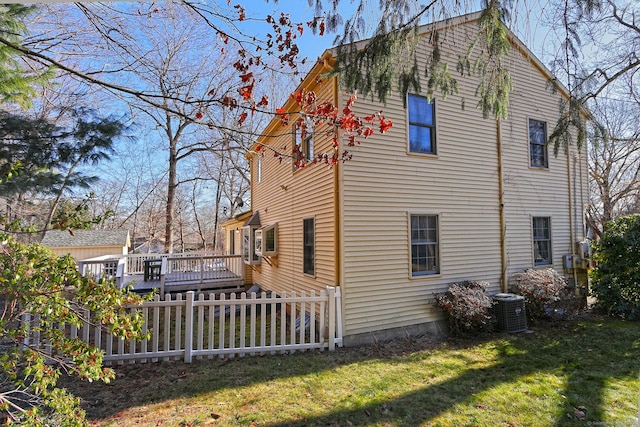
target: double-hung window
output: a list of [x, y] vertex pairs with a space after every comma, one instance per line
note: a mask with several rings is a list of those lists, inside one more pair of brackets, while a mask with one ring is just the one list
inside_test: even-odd
[[418, 276], [429, 275], [439, 273], [438, 223], [438, 215], [410, 215], [410, 222], [411, 260], [411, 276]]
[[313, 124], [309, 118], [300, 118], [294, 125], [293, 161], [295, 170], [307, 163], [313, 161], [314, 155]]
[[552, 263], [551, 238], [551, 225], [549, 217], [533, 217], [532, 220], [533, 238], [534, 260], [534, 265], [549, 265]]
[[548, 166], [547, 134], [546, 122], [532, 119], [529, 119], [529, 137], [530, 159], [530, 167], [547, 168]]
[[303, 273], [311, 275], [315, 275], [315, 218], [307, 218], [303, 220]]
[[409, 150], [411, 153], [436, 154], [435, 121], [435, 111], [434, 104], [425, 97], [411, 94], [408, 94], [408, 101], [409, 131]]

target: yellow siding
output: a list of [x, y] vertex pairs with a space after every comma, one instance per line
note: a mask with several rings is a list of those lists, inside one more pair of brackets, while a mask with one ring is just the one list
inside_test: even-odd
[[100, 247], [54, 247], [50, 248], [55, 254], [61, 256], [69, 254], [77, 261], [106, 255], [120, 255], [125, 254], [128, 252], [126, 247], [118, 246], [102, 246]]
[[[252, 210], [259, 211], [262, 226], [278, 222], [278, 256], [265, 259], [259, 266], [252, 266], [253, 281], [272, 291], [321, 289], [328, 285], [340, 284], [342, 291], [343, 333], [349, 336], [437, 321], [443, 317], [433, 304], [434, 293], [445, 291], [451, 282], [466, 280], [489, 281], [491, 294], [501, 291], [502, 270], [498, 148], [499, 134], [502, 142], [504, 201], [505, 206], [507, 275], [533, 266], [531, 216], [551, 216], [554, 267], [562, 271], [561, 256], [572, 251], [569, 224], [569, 186], [566, 156], [550, 157], [550, 168], [544, 171], [529, 168], [528, 117], [545, 120], [550, 132], [557, 119], [559, 97], [546, 90], [547, 76], [518, 49], [513, 49], [508, 61], [514, 80], [508, 119], [502, 121], [499, 133], [496, 119], [484, 119], [475, 106], [476, 78], [459, 78], [460, 93], [445, 99], [435, 98], [437, 156], [408, 154], [408, 115], [399, 96], [391, 95], [384, 106], [370, 99], [359, 99], [354, 106], [356, 114], [363, 116], [382, 109], [395, 125], [384, 135], [375, 135], [352, 149], [354, 159], [331, 170], [322, 165], [312, 165], [293, 173], [290, 160], [274, 158], [268, 149], [252, 154]], [[411, 278], [409, 220], [410, 214], [438, 215], [440, 271], [437, 275]], [[582, 238], [582, 207], [587, 195], [585, 158], [575, 158], [572, 150], [571, 157], [574, 241]], [[459, 54], [465, 52], [477, 29], [475, 21], [445, 29], [442, 57], [454, 71]], [[313, 216], [316, 221], [316, 276], [312, 277], [302, 274], [302, 219]], [[261, 138], [259, 142], [289, 152], [293, 141], [289, 128], [277, 127], [274, 121], [266, 130], [276, 138]], [[335, 100], [335, 87], [332, 79], [317, 90], [320, 99]], [[431, 48], [428, 37], [423, 37], [419, 47], [419, 63], [424, 64]], [[315, 152], [329, 151], [330, 141], [315, 139]], [[262, 180], [257, 183], [255, 171], [257, 155], [262, 155]]]
[[[587, 200], [586, 187], [586, 156], [580, 154], [574, 145], [567, 154], [562, 148], [556, 158], [553, 153], [553, 147], [548, 147], [549, 168], [529, 168], [529, 145], [528, 124], [529, 118], [547, 122], [547, 135], [551, 134], [558, 118], [561, 95], [550, 92], [546, 81], [534, 64], [514, 50], [509, 64], [514, 81], [509, 120], [503, 122], [502, 126], [506, 227], [508, 277], [524, 269], [533, 267], [532, 230], [532, 216], [551, 217], [553, 266], [559, 272], [563, 271], [562, 256], [573, 252], [575, 242], [584, 238], [584, 229], [582, 209]], [[573, 237], [569, 226], [573, 225]], [[570, 200], [573, 205], [570, 212]], [[573, 224], [569, 222], [572, 215]]]
[[[344, 332], [346, 336], [440, 320], [441, 315], [433, 306], [433, 294], [446, 290], [450, 283], [468, 279], [489, 282], [492, 294], [500, 291], [501, 281], [500, 225], [497, 135], [496, 119], [485, 119], [475, 108], [476, 79], [460, 79], [460, 94], [436, 99], [436, 157], [408, 154], [408, 119], [400, 96], [390, 96], [383, 112], [395, 124], [387, 134], [374, 137], [354, 150], [354, 159], [342, 167], [343, 257], [342, 277]], [[511, 52], [510, 66], [515, 82], [508, 119], [502, 122], [508, 263], [509, 274], [533, 265], [532, 256], [531, 215], [552, 215], [554, 266], [561, 271], [561, 255], [569, 251], [566, 158], [551, 159], [549, 171], [529, 170], [528, 165], [528, 135], [527, 114], [540, 115], [552, 127], [557, 117], [559, 96], [545, 91], [546, 78], [515, 50]], [[437, 214], [439, 218], [440, 271], [438, 275], [416, 278], [410, 278], [409, 214]], [[476, 23], [447, 29], [443, 57], [454, 71], [458, 55], [463, 54], [476, 30]], [[360, 99], [356, 107], [361, 115], [380, 108], [378, 103]], [[425, 37], [420, 44], [420, 63], [424, 64], [430, 47]], [[464, 99], [466, 109], [461, 108]]]
[[[262, 226], [278, 223], [278, 256], [263, 258], [260, 265], [251, 266], [254, 283], [260, 284], [265, 289], [277, 292], [287, 290], [306, 291], [323, 289], [336, 284], [335, 260], [335, 232], [334, 171], [323, 164], [311, 164], [294, 172], [290, 157], [277, 158], [269, 148], [263, 148], [256, 154], [252, 154], [250, 159], [255, 172], [257, 156], [262, 156], [261, 182], [257, 182], [257, 173], [252, 173], [252, 207], [254, 212], [259, 211]], [[312, 276], [303, 273], [303, 218], [315, 218], [315, 240], [316, 274]], [[272, 135], [279, 135], [275, 138], [264, 139], [264, 143], [287, 154], [291, 152], [293, 141], [292, 124], [286, 126], [276, 126]], [[335, 102], [335, 80], [327, 80], [319, 87], [314, 88], [319, 101]], [[314, 136], [314, 149], [315, 153], [330, 152], [332, 142], [325, 136], [320, 136], [317, 130]], [[292, 116], [292, 123], [296, 116]]]

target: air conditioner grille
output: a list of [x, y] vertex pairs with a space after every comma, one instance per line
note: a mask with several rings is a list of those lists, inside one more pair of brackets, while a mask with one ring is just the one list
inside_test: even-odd
[[527, 327], [525, 301], [523, 296], [512, 294], [498, 294], [494, 296], [495, 306], [494, 310], [497, 318], [497, 326], [498, 330], [513, 333], [526, 331]]

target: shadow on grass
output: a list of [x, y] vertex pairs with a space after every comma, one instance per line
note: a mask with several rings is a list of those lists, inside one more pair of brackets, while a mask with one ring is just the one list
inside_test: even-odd
[[[549, 373], [560, 374], [567, 378], [566, 387], [561, 391], [566, 404], [556, 408], [555, 419], [539, 418], [534, 425], [543, 426], [600, 425], [612, 425], [603, 423], [607, 408], [603, 407], [603, 396], [607, 382], [613, 379], [637, 377], [640, 357], [639, 334], [629, 335], [628, 347], [623, 351], [615, 342], [621, 338], [611, 339], [616, 330], [609, 331], [600, 324], [583, 323], [575, 326], [572, 334], [555, 334], [553, 330], [539, 331], [531, 335], [508, 336], [509, 344], [499, 348], [499, 357], [495, 364], [486, 368], [470, 369], [455, 377], [441, 383], [428, 386], [395, 399], [359, 407], [351, 410], [336, 410], [321, 416], [269, 424], [270, 427], [289, 426], [351, 425], [353, 420], [369, 419], [364, 423], [400, 426], [430, 425], [430, 421], [462, 404], [474, 406], [475, 396], [493, 388], [516, 381], [521, 378]], [[496, 419], [494, 425], [514, 425], [507, 418], [500, 420]], [[527, 392], [519, 395], [523, 399], [535, 399], [543, 396], [532, 396]], [[636, 421], [629, 420], [616, 425], [635, 426]], [[471, 419], [463, 425], [477, 425]], [[357, 422], [353, 425], [363, 425]]]
[[[614, 378], [637, 378], [640, 355], [640, 327], [610, 320], [573, 323], [537, 330], [534, 334], [494, 335], [485, 340], [449, 340], [445, 346], [458, 351], [458, 357], [464, 360], [465, 349], [495, 341], [498, 356], [490, 366], [462, 370], [459, 375], [441, 382], [433, 382], [402, 396], [346, 409], [338, 402], [321, 415], [271, 423], [270, 426], [357, 425], [374, 424], [408, 426], [424, 424], [463, 404], [473, 406], [476, 396], [495, 387], [515, 382], [526, 376], [543, 376], [550, 373], [566, 378], [561, 391], [565, 405], [552, 409], [554, 419], [540, 421], [540, 425], [568, 426], [603, 421], [608, 408], [604, 406], [605, 385]], [[424, 351], [427, 359], [430, 349], [405, 343], [396, 343], [396, 346], [368, 347], [340, 350], [334, 353], [311, 353], [282, 356], [250, 357], [221, 361], [216, 359], [199, 361], [191, 365], [176, 362], [116, 367], [119, 377], [113, 385], [92, 384], [75, 387], [69, 383], [70, 391], [80, 396], [90, 419], [109, 418], [127, 408], [161, 402], [168, 399], [191, 398], [218, 390], [248, 387], [254, 384], [323, 372], [351, 364], [380, 358], [402, 363], [412, 360], [418, 352]], [[509, 419], [500, 421], [508, 425]], [[522, 399], [531, 397], [521, 394]], [[436, 344], [435, 349], [444, 348]]]

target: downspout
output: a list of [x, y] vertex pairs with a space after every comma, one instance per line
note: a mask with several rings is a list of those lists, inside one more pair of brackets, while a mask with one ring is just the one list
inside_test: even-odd
[[[567, 174], [568, 196], [570, 236], [569, 248], [569, 252], [572, 256], [575, 251], [574, 229], [573, 194], [573, 190], [571, 181], [572, 179], [571, 156], [571, 152], [570, 147], [566, 147], [567, 169]], [[575, 289], [578, 293], [578, 285], [576, 268], [572, 265], [571, 273], [573, 277]]]
[[[339, 162], [334, 165], [334, 202], [335, 216], [334, 220], [335, 234], [335, 279], [336, 281], [335, 286], [340, 286], [340, 292], [342, 296], [340, 299], [340, 306], [336, 308], [338, 309], [342, 320], [336, 327], [341, 329], [338, 336], [344, 337], [344, 332], [345, 295], [343, 247], [344, 243], [344, 225], [342, 219], [344, 198], [342, 194], [342, 190], [344, 179], [344, 165]], [[334, 91], [334, 100], [336, 107], [340, 103], [339, 78], [333, 77], [334, 81], [333, 85]], [[341, 144], [338, 149], [343, 149]]]
[[504, 199], [503, 168], [501, 133], [501, 120], [499, 117], [496, 122], [496, 129], [497, 135], [496, 139], [498, 184], [499, 208], [500, 230], [500, 241], [501, 263], [501, 292], [506, 293], [507, 291], [507, 265], [506, 242], [506, 225]]

